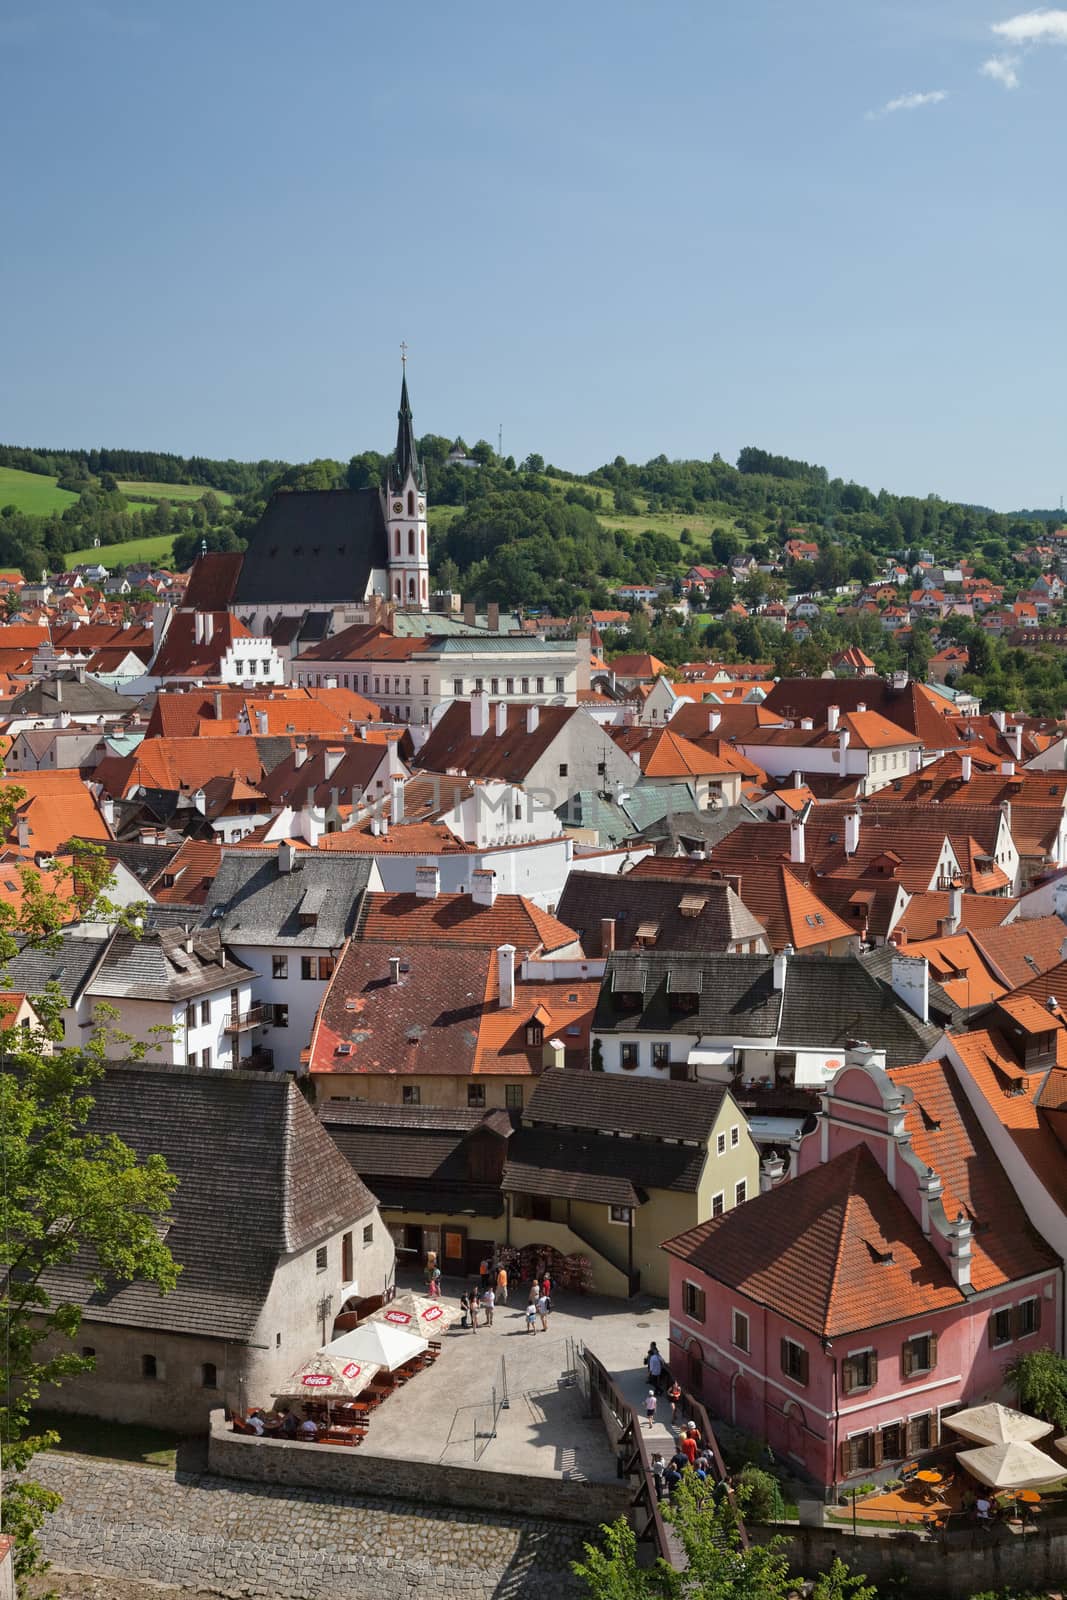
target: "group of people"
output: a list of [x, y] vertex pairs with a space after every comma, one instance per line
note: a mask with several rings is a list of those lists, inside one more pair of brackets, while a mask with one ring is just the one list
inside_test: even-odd
[[244, 1420], [244, 1431], [249, 1431], [259, 1436], [279, 1437], [291, 1440], [299, 1439], [313, 1442], [318, 1438], [319, 1426], [309, 1411], [302, 1421], [291, 1408], [283, 1408], [276, 1412], [264, 1412], [260, 1407], [250, 1409]]
[[[509, 1283], [507, 1268], [499, 1260], [486, 1257], [480, 1263], [479, 1280], [460, 1296], [461, 1328], [477, 1331], [480, 1318], [485, 1327], [492, 1327], [496, 1305], [506, 1305]], [[527, 1331], [535, 1334], [538, 1318], [543, 1332], [548, 1332], [548, 1319], [551, 1309], [552, 1282], [549, 1272], [539, 1265], [531, 1281], [525, 1312]]]
[[717, 1479], [714, 1458], [703, 1442], [700, 1431], [695, 1422], [689, 1420], [677, 1435], [675, 1452], [666, 1463], [661, 1452], [654, 1452], [651, 1464], [657, 1499], [668, 1499], [686, 1472], [691, 1471], [700, 1482], [711, 1481], [714, 1487], [725, 1492], [726, 1484]]

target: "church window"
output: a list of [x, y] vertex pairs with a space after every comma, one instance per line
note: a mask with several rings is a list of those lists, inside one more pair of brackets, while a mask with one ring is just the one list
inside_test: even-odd
[[408, 593], [409, 599], [414, 600], [415, 598], [415, 583], [414, 578], [409, 577], [408, 582]]
[[[427, 580], [425, 576], [422, 577], [422, 600], [425, 605], [427, 598]], [[425, 535], [423, 535], [423, 555], [425, 555]]]
[[[396, 601], [400, 601], [402, 597], [402, 588], [401, 581], [398, 577], [395, 581], [394, 592]], [[398, 535], [398, 543], [399, 541], [399, 533]]]
[[398, 528], [395, 532], [395, 553], [397, 557], [401, 554], [401, 536], [400, 531]]
[[409, 517], [415, 515], [415, 504], [413, 491], [409, 491], [407, 497], [407, 513]]
[[415, 537], [413, 529], [409, 529], [408, 536], [408, 554], [413, 556], [415, 553]]

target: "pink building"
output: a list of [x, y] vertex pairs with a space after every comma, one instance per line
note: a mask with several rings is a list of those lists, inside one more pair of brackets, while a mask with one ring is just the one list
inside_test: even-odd
[[823, 1096], [824, 1115], [795, 1152], [792, 1177], [779, 1180], [748, 1204], [665, 1242], [671, 1261], [670, 1312], [671, 1361], [718, 1416], [756, 1435], [828, 1492], [844, 1481], [895, 1475], [902, 1462], [938, 1445], [946, 1412], [993, 1399], [1007, 1399], [1003, 1368], [1019, 1353], [1048, 1345], [1060, 1349], [1061, 1265], [1032, 1224], [989, 1143], [951, 1064], [941, 1060], [885, 1072], [873, 1064], [846, 1066]]

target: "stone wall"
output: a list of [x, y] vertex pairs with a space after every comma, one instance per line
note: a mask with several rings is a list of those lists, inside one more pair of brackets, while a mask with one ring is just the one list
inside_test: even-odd
[[625, 1482], [591, 1482], [521, 1474], [373, 1455], [365, 1445], [357, 1448], [267, 1440], [231, 1433], [220, 1410], [211, 1415], [208, 1468], [216, 1476], [265, 1484], [385, 1498], [566, 1521], [591, 1526], [626, 1515], [632, 1493]]
[[[1023, 1536], [1009, 1535], [999, 1528], [987, 1533], [977, 1528], [949, 1536], [944, 1542], [933, 1542], [904, 1532], [853, 1537], [848, 1532], [825, 1528], [801, 1528], [787, 1532], [783, 1547], [792, 1571], [809, 1578], [830, 1567], [835, 1554], [879, 1588], [892, 1579], [906, 1579], [909, 1592], [926, 1600], [967, 1600], [978, 1591], [1018, 1585], [1025, 1593], [1061, 1586], [1067, 1566], [1067, 1532], [1040, 1528]], [[763, 1543], [784, 1531], [781, 1527], [754, 1528], [749, 1526], [749, 1536]]]

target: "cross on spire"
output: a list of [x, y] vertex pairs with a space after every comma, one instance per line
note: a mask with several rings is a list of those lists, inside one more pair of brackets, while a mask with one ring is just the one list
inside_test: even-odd
[[402, 365], [406, 372], [406, 363], [408, 347], [406, 341], [401, 341], [400, 347], [402, 356]]

